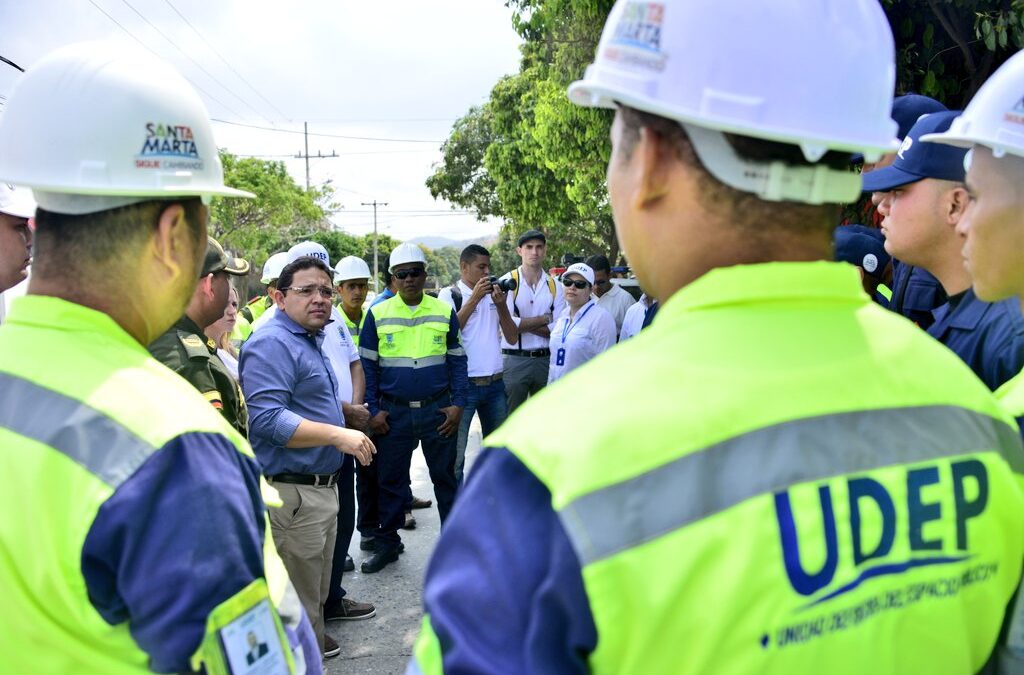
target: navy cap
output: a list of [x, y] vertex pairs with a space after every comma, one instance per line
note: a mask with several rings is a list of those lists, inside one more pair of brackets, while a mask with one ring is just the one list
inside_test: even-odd
[[891, 260], [891, 256], [886, 252], [884, 246], [885, 238], [881, 231], [876, 228], [859, 225], [845, 225], [836, 228], [834, 232], [835, 260], [841, 262], [846, 262], [861, 268], [870, 276], [876, 279], [881, 280], [885, 270]]
[[945, 132], [961, 111], [944, 111], [926, 115], [916, 122], [903, 142], [892, 165], [863, 174], [863, 192], [883, 192], [927, 178], [962, 182], [965, 178], [964, 158], [968, 149], [933, 143], [919, 142], [920, 137], [927, 134]]
[[905, 139], [916, 122], [925, 114], [948, 111], [947, 107], [938, 101], [927, 96], [916, 94], [907, 94], [895, 98], [892, 105], [891, 117], [899, 126], [897, 137], [901, 140]]
[[525, 242], [536, 239], [546, 244], [546, 237], [543, 232], [535, 229], [530, 229], [523, 233], [518, 239], [518, 246], [522, 246]]

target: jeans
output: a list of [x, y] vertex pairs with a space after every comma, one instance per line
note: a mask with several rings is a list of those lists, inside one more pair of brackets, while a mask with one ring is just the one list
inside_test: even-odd
[[380, 525], [376, 533], [377, 551], [396, 550], [401, 540], [398, 531], [405, 523], [404, 515], [409, 492], [410, 465], [413, 451], [421, 443], [432, 483], [442, 526], [452, 507], [457, 489], [454, 470], [456, 455], [456, 435], [442, 437], [436, 428], [445, 420], [439, 408], [450, 404], [446, 399], [420, 408], [412, 408], [383, 401], [381, 409], [388, 412], [389, 433], [375, 437], [378, 450], [375, 460], [378, 467]]
[[467, 403], [464, 409], [458, 433], [455, 475], [460, 486], [463, 481], [463, 472], [470, 428], [474, 414], [479, 414], [484, 438], [493, 432], [507, 419], [507, 403], [505, 385], [502, 380], [497, 380], [487, 385], [479, 386], [470, 382], [467, 395]]
[[338, 490], [339, 504], [337, 532], [331, 575], [330, 590], [327, 603], [338, 603], [347, 594], [341, 585], [345, 562], [355, 523], [354, 466], [357, 462], [354, 458], [346, 457], [339, 475], [337, 486]]

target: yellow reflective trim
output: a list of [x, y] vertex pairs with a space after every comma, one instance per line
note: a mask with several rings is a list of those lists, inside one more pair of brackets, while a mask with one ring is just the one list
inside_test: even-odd
[[409, 665], [409, 672], [425, 675], [443, 675], [443, 655], [439, 641], [431, 626], [429, 615], [424, 615], [421, 630], [414, 647], [413, 658]]

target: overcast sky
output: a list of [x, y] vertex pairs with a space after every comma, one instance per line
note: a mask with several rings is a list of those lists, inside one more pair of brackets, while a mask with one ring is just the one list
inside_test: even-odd
[[[372, 212], [360, 202], [388, 202], [378, 213], [381, 231], [400, 239], [429, 235], [463, 239], [496, 233], [498, 222], [480, 223], [473, 216], [450, 214], [447, 202], [434, 201], [423, 184], [454, 121], [472, 106], [486, 101], [492, 86], [501, 76], [518, 71], [519, 39], [511, 27], [511, 11], [499, 0], [394, 0], [358, 3], [341, 0], [0, 0], [0, 26], [4, 26], [0, 54], [27, 69], [50, 49], [81, 40], [104, 39], [145, 46], [177, 67], [199, 90], [215, 122], [214, 131], [218, 145], [240, 155], [280, 156], [297, 182], [305, 184], [305, 163], [293, 155], [303, 152], [303, 135], [245, 127], [240, 124], [301, 132], [303, 120], [310, 122], [309, 153], [340, 154], [340, 158], [310, 160], [312, 184], [331, 181], [344, 208], [334, 219], [341, 228], [357, 235], [372, 231]], [[0, 62], [0, 98], [10, 95], [20, 73]], [[400, 140], [404, 142], [325, 137], [312, 133]]]

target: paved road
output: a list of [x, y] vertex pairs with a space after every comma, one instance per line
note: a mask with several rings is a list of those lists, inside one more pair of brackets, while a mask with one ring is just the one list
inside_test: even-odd
[[[341, 656], [326, 661], [326, 672], [335, 675], [354, 673], [380, 675], [403, 673], [411, 655], [422, 617], [421, 600], [422, 583], [427, 563], [439, 534], [439, 519], [435, 504], [432, 508], [413, 511], [417, 521], [416, 530], [400, 532], [407, 549], [397, 563], [392, 563], [379, 573], [364, 575], [359, 570], [360, 561], [369, 554], [359, 550], [359, 532], [353, 536], [350, 552], [356, 564], [356, 571], [345, 575], [342, 583], [351, 599], [373, 603], [377, 609], [377, 617], [362, 621], [341, 621], [328, 623], [326, 632], [338, 641], [342, 649]], [[413, 456], [412, 473], [413, 493], [418, 496], [433, 499], [433, 492], [422, 453], [418, 450]], [[474, 420], [467, 450], [467, 461], [471, 464], [479, 450], [480, 440], [479, 422]]]

